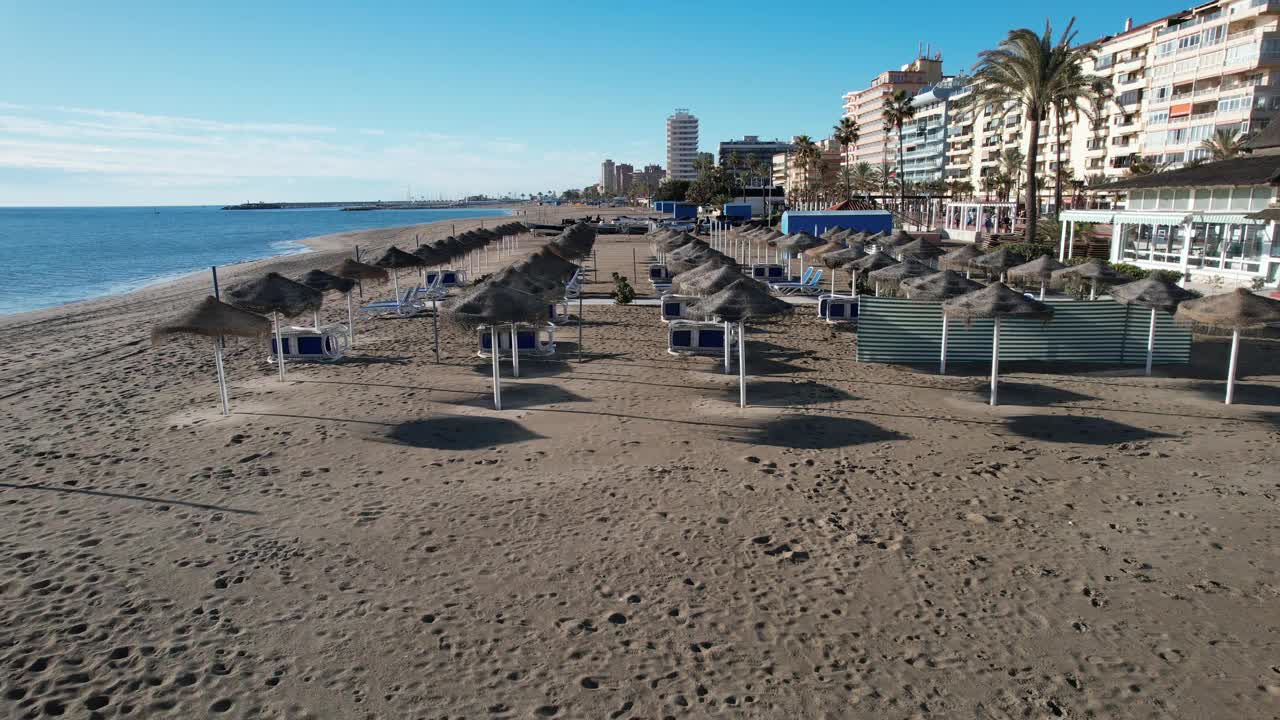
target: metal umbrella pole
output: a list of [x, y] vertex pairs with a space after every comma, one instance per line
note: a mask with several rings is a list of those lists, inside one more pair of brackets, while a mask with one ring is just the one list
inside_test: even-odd
[[1232, 404], [1234, 397], [1234, 390], [1237, 367], [1237, 360], [1240, 336], [1240, 332], [1238, 328], [1233, 328], [1232, 341], [1229, 363], [1225, 404]]
[[746, 408], [745, 361], [745, 324], [739, 321], [738, 326], [739, 333], [738, 344], [739, 358], [740, 408]]
[[438, 311], [437, 300], [434, 294], [431, 296], [432, 304], [433, 328], [433, 332], [435, 355], [435, 363], [440, 364], [440, 348], [438, 324]]
[[490, 325], [492, 367], [493, 375], [493, 385], [494, 405], [496, 410], [501, 410], [501, 389], [499, 355], [498, 349], [499, 345], [499, 332], [497, 324]]
[[731, 372], [731, 351], [732, 345], [731, 330], [732, 326], [730, 322], [724, 321], [724, 358], [723, 362], [724, 368], [724, 373], [727, 374]]
[[274, 331], [276, 339], [276, 357], [278, 368], [279, 381], [284, 382], [286, 378], [285, 364], [285, 360], [279, 325], [279, 316], [278, 312], [273, 312], [273, 317]]
[[944, 310], [942, 318], [941, 353], [939, 375], [946, 375], [947, 345], [948, 347], [948, 329], [949, 319]]
[[349, 290], [346, 294], [346, 300], [348, 320], [347, 328], [348, 332], [348, 345], [349, 349], [354, 349], [354, 326], [352, 300]]
[[578, 300], [579, 302], [578, 333], [578, 348], [579, 362], [581, 363], [583, 359], [583, 325], [584, 321], [583, 308], [583, 294], [580, 288]]
[[[224, 360], [223, 356], [224, 340], [223, 336], [214, 337], [215, 361], [215, 366], [217, 374], [219, 387], [219, 394], [222, 406], [222, 414], [225, 416], [229, 415], [229, 391], [225, 376]], [[214, 295], [216, 300], [220, 300], [220, 292], [216, 266], [211, 266]]]
[[517, 323], [512, 323], [510, 327], [510, 337], [512, 348], [512, 357], [513, 377], [519, 378], [519, 359], [517, 329]]
[[1150, 376], [1152, 372], [1153, 356], [1156, 331], [1157, 310], [1153, 307], [1151, 311], [1145, 368], [1145, 375]]
[[999, 345], [1000, 317], [994, 318], [993, 334], [992, 357], [992, 364], [990, 384], [990, 406], [997, 406], [999, 364]]

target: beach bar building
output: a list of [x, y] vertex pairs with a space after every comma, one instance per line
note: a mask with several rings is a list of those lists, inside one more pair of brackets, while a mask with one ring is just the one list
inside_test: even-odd
[[781, 231], [786, 234], [804, 232], [817, 236], [833, 228], [843, 228], [862, 232], [887, 234], [892, 232], [892, 214], [886, 210], [843, 210], [797, 211], [786, 211], [782, 216]]
[[943, 226], [949, 239], [964, 242], [975, 242], [980, 234], [1005, 234], [1013, 232], [1016, 220], [1017, 204], [1013, 202], [975, 201], [948, 202], [945, 206], [943, 216]]
[[1111, 226], [1110, 261], [1152, 269], [1179, 271], [1203, 281], [1218, 277], [1228, 285], [1248, 285], [1260, 276], [1267, 285], [1280, 280], [1280, 243], [1276, 243], [1276, 221], [1280, 216], [1276, 201], [1276, 183], [1280, 178], [1280, 155], [1260, 154], [1122, 180], [1099, 188], [1104, 192], [1124, 193], [1125, 199], [1118, 210], [1068, 210], [1061, 213], [1062, 228], [1058, 256], [1063, 260], [1074, 255], [1076, 235], [1082, 223]]

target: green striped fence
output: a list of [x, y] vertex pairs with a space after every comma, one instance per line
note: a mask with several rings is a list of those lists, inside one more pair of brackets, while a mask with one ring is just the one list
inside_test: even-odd
[[[1124, 306], [1109, 300], [1087, 301], [1048, 299], [1056, 312], [1052, 321], [1001, 320], [1000, 356], [1002, 360], [1051, 360], [1144, 365], [1151, 311], [1142, 308]], [[857, 332], [857, 361], [903, 364], [938, 362], [941, 348], [941, 302], [865, 297], [861, 299]], [[948, 325], [948, 362], [991, 361], [992, 320], [974, 320], [971, 324], [952, 318]], [[1186, 363], [1189, 359], [1191, 336], [1189, 328], [1174, 323], [1167, 313], [1157, 312], [1154, 364]]]

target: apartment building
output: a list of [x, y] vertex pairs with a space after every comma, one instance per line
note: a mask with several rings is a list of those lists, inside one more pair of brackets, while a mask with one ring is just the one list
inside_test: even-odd
[[675, 180], [695, 180], [698, 176], [693, 164], [698, 156], [698, 138], [699, 126], [698, 119], [686, 109], [679, 108], [666, 119], [667, 145], [667, 170], [669, 177]]
[[[914, 117], [904, 125], [902, 136], [902, 167], [905, 180], [909, 183], [919, 183], [941, 181], [945, 179], [948, 152], [947, 133], [951, 115], [956, 108], [950, 97], [964, 88], [966, 79], [953, 77], [946, 78], [934, 85], [922, 89], [913, 99]], [[896, 172], [898, 158], [897, 154], [898, 138], [895, 130], [890, 127], [889, 152], [889, 162]]]
[[913, 95], [943, 79], [941, 54], [922, 56], [897, 70], [892, 70], [881, 73], [864, 90], [850, 91], [844, 95], [843, 116], [852, 118], [859, 127], [859, 141], [849, 148], [845, 162], [852, 163], [866, 162], [878, 167], [887, 162], [896, 163], [896, 157], [890, 157], [890, 142], [895, 143], [892, 129], [886, 127], [883, 118], [883, 110], [886, 100], [899, 90], [904, 90]]
[[[791, 151], [792, 146], [791, 142], [780, 140], [762, 140], [757, 136], [745, 136], [742, 140], [720, 141], [718, 149], [719, 165], [732, 171], [740, 182], [749, 183], [754, 186], [766, 182], [767, 178], [752, 177], [750, 171], [752, 161], [762, 162], [766, 168], [770, 166], [774, 155]], [[736, 157], [738, 164], [736, 168], [732, 164]]]
[[614, 161], [607, 159], [601, 163], [601, 177], [599, 185], [602, 191], [607, 194], [612, 194], [617, 191], [616, 178], [616, 167]]
[[[1280, 3], [1273, 0], [1238, 0], [1234, 2], [1211, 2], [1138, 26], [1127, 20], [1121, 33], [1087, 43], [1092, 53], [1084, 71], [1110, 81], [1111, 92], [1102, 100], [1081, 103], [1076, 112], [1060, 119], [1053, 114], [1041, 124], [1037, 172], [1042, 202], [1052, 198], [1059, 154], [1065, 167], [1064, 182], [1091, 183], [1127, 177], [1135, 160], [1142, 157], [1158, 167], [1172, 167], [1208, 157], [1201, 144], [1220, 128], [1247, 134], [1264, 126], [1280, 108]], [[992, 196], [1002, 153], [1015, 147], [1025, 155], [1030, 146], [1029, 124], [1016, 108], [985, 105], [952, 112], [948, 123], [945, 177], [952, 180], [969, 180], [978, 194]], [[973, 89], [964, 87], [950, 97], [962, 105]], [[1073, 188], [1064, 186], [1064, 204], [1070, 205]], [[1026, 180], [1019, 173], [1018, 188]]]
[[783, 188], [788, 202], [800, 199], [814, 199], [817, 194], [834, 183], [843, 158], [843, 147], [833, 139], [825, 139], [814, 142], [820, 152], [820, 157], [817, 163], [810, 165], [797, 162], [794, 153], [777, 153], [772, 157], [773, 186]]

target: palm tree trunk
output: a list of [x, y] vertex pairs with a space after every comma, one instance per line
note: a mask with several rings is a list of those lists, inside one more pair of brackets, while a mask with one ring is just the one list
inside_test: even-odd
[[1026, 211], [1027, 223], [1024, 229], [1024, 240], [1028, 243], [1034, 242], [1035, 231], [1038, 218], [1038, 196], [1036, 188], [1036, 165], [1039, 149], [1039, 130], [1041, 122], [1041, 113], [1037, 109], [1031, 113], [1030, 130], [1031, 134], [1026, 162], [1026, 175], [1027, 181], [1026, 196]]
[[898, 145], [898, 172], [899, 194], [899, 203], [898, 212], [900, 216], [905, 217], [905, 188], [904, 165], [904, 157], [902, 141], [903, 127], [903, 123], [899, 121], [897, 125]]
[[1055, 114], [1057, 121], [1055, 128], [1056, 141], [1055, 176], [1054, 207], [1054, 219], [1057, 220], [1061, 211], [1062, 203], [1062, 191], [1061, 184], [1063, 177], [1063, 170], [1061, 165], [1062, 123], [1062, 112], [1061, 108], [1057, 108]]

